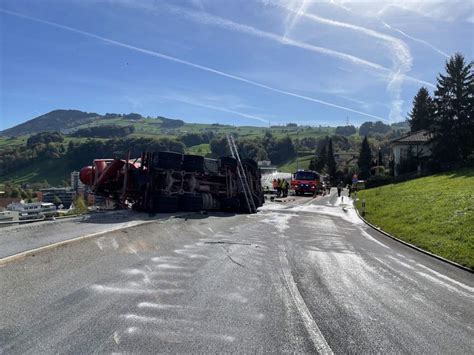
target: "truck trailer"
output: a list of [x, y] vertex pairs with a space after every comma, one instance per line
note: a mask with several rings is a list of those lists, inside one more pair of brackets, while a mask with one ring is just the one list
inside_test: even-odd
[[[255, 161], [248, 159], [241, 160], [230, 157], [222, 157], [218, 159], [213, 159], [167, 151], [143, 152], [140, 158], [131, 159], [129, 155], [126, 159], [95, 159], [92, 165], [82, 168], [79, 176], [81, 181], [91, 189], [94, 194], [113, 200], [119, 207], [148, 212], [165, 212], [213, 210], [254, 213], [264, 202], [260, 171]], [[249, 198], [253, 199], [253, 204], [248, 203]]]

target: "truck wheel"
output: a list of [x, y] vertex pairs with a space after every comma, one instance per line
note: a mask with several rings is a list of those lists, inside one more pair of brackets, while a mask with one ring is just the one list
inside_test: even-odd
[[218, 160], [220, 160], [220, 165], [223, 167], [229, 167], [233, 169], [236, 169], [237, 167], [237, 161], [235, 158], [229, 157], [222, 157]]
[[154, 153], [153, 163], [155, 167], [163, 169], [180, 170], [182, 169], [183, 154], [179, 153], [171, 152], [164, 152], [160, 151]]
[[258, 165], [254, 160], [250, 159], [244, 159], [242, 162], [244, 166], [246, 166], [248, 170], [252, 172], [254, 174], [256, 173], [258, 169]]
[[234, 197], [235, 198], [228, 198], [222, 199], [220, 203], [221, 205], [221, 210], [223, 211], [232, 212], [236, 212], [240, 211], [240, 202], [238, 198]]
[[178, 197], [174, 196], [170, 196], [162, 195], [161, 196], [157, 196], [153, 198], [153, 211], [151, 212], [166, 213], [174, 213], [178, 211]]
[[196, 195], [184, 194], [179, 197], [179, 211], [196, 212], [201, 211], [203, 208], [203, 204], [202, 195]]
[[184, 155], [183, 162], [183, 169], [187, 172], [203, 172], [204, 170], [204, 157], [196, 155]]

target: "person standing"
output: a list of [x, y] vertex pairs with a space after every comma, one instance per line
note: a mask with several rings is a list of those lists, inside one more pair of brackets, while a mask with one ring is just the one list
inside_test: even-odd
[[281, 193], [281, 185], [282, 183], [281, 179], [278, 179], [277, 182], [277, 189], [276, 187], [277, 193], [277, 197], [280, 197]]
[[341, 197], [341, 195], [343, 188], [343, 182], [341, 181], [337, 186], [338, 197]]
[[288, 196], [289, 184], [287, 180], [285, 178], [283, 181], [283, 197], [287, 197]]

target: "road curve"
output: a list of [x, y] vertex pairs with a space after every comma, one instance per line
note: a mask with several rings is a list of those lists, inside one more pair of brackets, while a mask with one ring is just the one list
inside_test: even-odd
[[358, 219], [348, 202], [332, 194], [319, 199], [301, 198], [289, 203], [267, 203], [257, 215], [199, 214], [137, 226], [45, 252], [0, 267], [0, 353], [173, 352], [252, 352], [345, 353], [349, 352], [446, 353], [473, 353], [474, 281], [472, 274], [439, 261], [396, 242], [369, 228]]

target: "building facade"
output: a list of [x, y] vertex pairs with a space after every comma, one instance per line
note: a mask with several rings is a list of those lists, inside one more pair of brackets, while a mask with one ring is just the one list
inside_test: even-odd
[[425, 160], [432, 155], [432, 145], [431, 140], [433, 134], [425, 130], [421, 130], [406, 135], [391, 141], [391, 149], [394, 166], [394, 175], [397, 176], [403, 172], [402, 166], [410, 160], [414, 160], [416, 165], [416, 169], [419, 173], [423, 169]]

